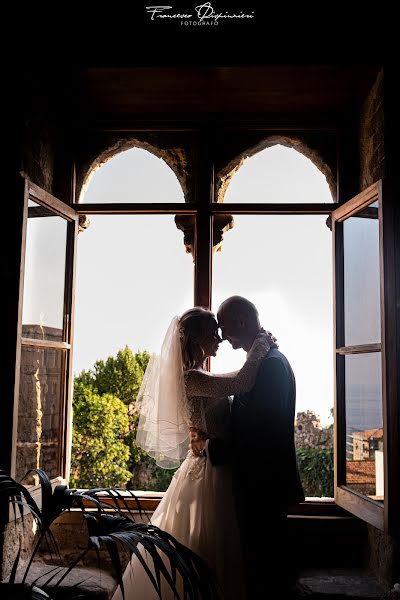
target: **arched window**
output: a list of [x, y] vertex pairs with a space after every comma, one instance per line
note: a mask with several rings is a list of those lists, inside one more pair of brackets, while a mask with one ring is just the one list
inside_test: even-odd
[[[303, 154], [295, 149], [280, 144], [276, 144], [244, 158], [229, 173], [221, 178], [225, 181], [225, 193], [223, 189], [218, 199], [228, 203], [329, 203], [333, 201], [332, 195], [325, 175], [312, 161]], [[324, 168], [322, 162], [320, 168]]]
[[[217, 310], [220, 303], [230, 295], [241, 295], [250, 299], [258, 307], [262, 324], [277, 336], [282, 351], [288, 358], [295, 372], [297, 384], [297, 412], [313, 411], [321, 420], [323, 426], [328, 427], [332, 419], [333, 396], [333, 368], [331, 359], [333, 338], [332, 321], [332, 233], [326, 225], [326, 214], [290, 214], [290, 210], [285, 214], [234, 214], [233, 227], [225, 233], [219, 252], [214, 253], [213, 270], [213, 309]], [[277, 144], [247, 158], [239, 168], [234, 168], [223, 198], [224, 203], [332, 203], [332, 197], [326, 178], [310, 159], [294, 149]], [[217, 372], [239, 367], [245, 358], [243, 352], [233, 351], [229, 344], [223, 344], [212, 366]], [[306, 347], [313, 351], [313, 362], [308, 359]]]
[[136, 147], [120, 152], [103, 162], [99, 159], [86, 178], [80, 196], [80, 202], [91, 203], [176, 203], [185, 201], [183, 191], [175, 173], [164, 160], [151, 152], [142, 148]]
[[[193, 304], [193, 261], [191, 256], [185, 252], [182, 233], [176, 227], [173, 214], [91, 214], [89, 227], [78, 237], [77, 282], [77, 302], [75, 312], [75, 338], [74, 371], [78, 373], [93, 366], [96, 359], [105, 359], [127, 345], [134, 351], [143, 350], [158, 352], [162, 341], [162, 337], [172, 316], [184, 311]], [[96, 204], [112, 202], [184, 202], [183, 192], [175, 173], [163, 160], [140, 148], [133, 148], [115, 156], [95, 171], [84, 195], [84, 201]]]
[[[132, 148], [114, 156], [95, 171], [83, 196], [84, 203], [98, 208], [88, 215], [90, 224], [78, 238], [75, 322], [75, 343], [73, 371], [77, 382], [88, 380], [83, 371], [91, 370], [96, 388], [97, 375], [106, 379], [103, 391], [115, 393], [112, 381], [125, 392], [116, 396], [128, 407], [120, 406], [122, 413], [129, 407], [130, 428], [135, 427], [132, 409], [138, 389], [133, 383], [136, 379], [139, 386], [143, 372], [142, 364], [148, 364], [143, 352], [159, 354], [164, 335], [172, 318], [182, 313], [193, 305], [193, 258], [186, 250], [182, 233], [177, 227], [171, 205], [185, 204], [184, 193], [176, 175], [164, 160], [141, 148]], [[110, 466], [101, 483], [120, 477], [119, 484], [130, 484], [142, 489], [155, 488], [158, 470], [148, 458], [147, 471], [136, 464], [136, 450], [132, 444], [127, 461], [115, 469]], [[75, 485], [88, 486], [92, 484], [93, 471], [84, 467], [79, 457], [82, 453], [78, 443], [72, 444], [71, 479]], [[76, 401], [74, 408], [77, 424], [80, 418], [79, 405]], [[101, 206], [111, 205], [111, 214], [102, 214]], [[127, 208], [113, 210], [113, 205], [124, 204]], [[153, 211], [154, 204], [162, 204], [166, 207]], [[104, 366], [109, 375], [103, 376]]]

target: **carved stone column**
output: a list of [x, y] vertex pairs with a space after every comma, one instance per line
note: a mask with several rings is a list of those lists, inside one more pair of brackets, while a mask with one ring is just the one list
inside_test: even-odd
[[84, 214], [80, 214], [79, 217], [79, 223], [78, 230], [78, 234], [84, 231], [90, 226], [91, 222], [89, 218]]
[[[176, 215], [175, 219], [176, 227], [184, 233], [184, 243], [187, 253], [191, 253], [194, 260], [195, 237], [195, 217], [192, 215]], [[216, 251], [220, 251], [222, 246], [223, 234], [234, 227], [234, 220], [232, 215], [224, 214], [219, 214], [214, 216], [213, 225], [213, 255]]]

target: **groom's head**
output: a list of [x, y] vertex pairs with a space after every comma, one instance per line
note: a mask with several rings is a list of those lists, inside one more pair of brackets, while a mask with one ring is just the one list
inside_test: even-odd
[[259, 332], [261, 327], [260, 325], [258, 312], [254, 304], [245, 298], [240, 296], [232, 296], [224, 301], [220, 306], [217, 314], [218, 320], [218, 324], [221, 329], [223, 339], [227, 339], [234, 349], [241, 348], [247, 351], [250, 349], [256, 336]]

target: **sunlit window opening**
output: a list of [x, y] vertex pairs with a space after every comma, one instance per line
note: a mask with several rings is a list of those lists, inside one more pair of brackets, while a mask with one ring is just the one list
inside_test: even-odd
[[276, 144], [259, 152], [244, 160], [244, 163], [234, 175], [224, 196], [224, 203], [329, 203], [333, 201], [332, 196], [324, 174], [318, 169], [312, 161], [296, 150], [280, 144]]
[[[172, 215], [90, 216], [90, 225], [78, 238], [74, 365], [75, 381], [74, 410], [74, 433], [70, 480], [76, 486], [125, 485], [138, 489], [165, 490], [173, 473], [157, 468], [135, 445], [134, 435], [136, 430], [134, 402], [150, 353], [159, 352], [162, 340], [171, 318], [193, 305], [193, 258], [185, 250], [182, 233], [177, 228]], [[263, 326], [273, 332], [294, 370], [297, 383], [297, 412], [296, 443], [305, 467], [315, 449], [325, 452], [329, 476], [326, 482], [315, 480], [305, 487], [308, 496], [332, 496], [332, 409], [333, 405], [332, 340], [332, 277], [331, 232], [326, 224], [326, 215], [234, 216], [234, 228], [226, 233], [213, 262], [213, 310], [229, 295], [240, 294], [252, 300], [258, 308]], [[295, 150], [277, 145], [249, 158], [233, 177], [225, 194], [225, 202], [243, 201], [258, 202], [331, 202], [332, 198], [325, 178], [310, 160]], [[168, 165], [145, 150], [134, 148], [111, 159], [93, 174], [84, 197], [86, 202], [179, 202], [183, 200], [182, 187]], [[86, 454], [78, 430], [98, 422], [98, 416], [87, 422], [87, 406], [98, 415], [118, 414], [118, 431], [109, 432], [97, 450], [92, 446]], [[233, 351], [226, 342], [210, 365], [213, 372], [227, 372], [240, 367], [245, 359], [244, 351]], [[110, 424], [103, 422], [104, 435]], [[106, 445], [114, 435], [114, 446]], [[99, 425], [91, 434], [95, 440]], [[96, 473], [95, 464], [102, 464]], [[84, 456], [91, 457], [85, 465]]]
[[87, 178], [80, 196], [80, 202], [91, 203], [171, 203], [184, 202], [183, 191], [175, 174], [165, 161], [146, 150], [136, 147], [119, 153], [114, 156], [91, 173]]
[[[217, 310], [222, 301], [232, 295], [242, 295], [251, 300], [259, 310], [261, 323], [278, 338], [280, 349], [287, 357], [295, 373], [297, 394], [296, 409], [297, 414], [295, 434], [299, 466], [305, 479], [307, 470], [307, 463], [313, 460], [313, 454], [320, 452], [319, 460], [326, 463], [327, 470], [321, 470], [326, 476], [314, 473], [308, 480], [302, 479], [306, 496], [333, 496], [333, 371], [332, 350], [333, 346], [332, 235], [326, 223], [327, 215], [234, 215], [234, 228], [225, 233], [219, 252], [215, 252], [213, 264], [213, 310]], [[225, 202], [333, 202], [325, 178], [307, 158], [292, 149], [281, 146], [273, 146], [248, 159], [233, 177], [225, 195]], [[212, 371], [222, 372], [239, 368], [245, 360], [245, 351], [232, 349], [227, 341], [220, 346], [218, 355], [212, 362]]]
[[[185, 250], [182, 232], [177, 229], [173, 215], [90, 215], [90, 226], [78, 236], [74, 361], [75, 387], [73, 406], [74, 418], [70, 484], [79, 487], [88, 487], [109, 485], [142, 489], [166, 489], [172, 473], [155, 467], [154, 462], [135, 446], [136, 419], [135, 400], [150, 354], [159, 352], [164, 335], [172, 317], [180, 314], [193, 304], [193, 258]], [[183, 192], [175, 175], [165, 162], [147, 152], [136, 148], [113, 158], [95, 173], [84, 198], [92, 203], [137, 201], [183, 202]]]
[[[258, 308], [262, 324], [278, 338], [281, 351], [287, 356], [295, 373], [297, 385], [297, 411], [313, 410], [327, 425], [333, 404], [332, 313], [331, 231], [325, 225], [326, 217], [319, 215], [289, 216], [253, 216], [241, 215], [235, 217], [235, 227], [225, 235], [221, 252], [215, 254], [213, 270], [213, 307], [215, 311], [225, 298], [237, 294], [249, 298]], [[218, 355], [213, 361], [213, 370], [221, 371], [240, 366], [245, 359], [244, 350], [233, 350], [227, 341], [220, 346]]]
[[77, 285], [76, 294], [78, 300], [75, 311], [75, 338], [74, 371], [79, 372], [92, 366], [97, 359], [105, 359], [127, 345], [135, 349], [158, 352], [164, 335], [172, 316], [181, 313], [193, 304], [193, 258], [185, 252], [182, 233], [177, 229], [172, 215], [137, 215], [109, 216], [97, 215], [90, 217], [90, 227], [78, 237]]

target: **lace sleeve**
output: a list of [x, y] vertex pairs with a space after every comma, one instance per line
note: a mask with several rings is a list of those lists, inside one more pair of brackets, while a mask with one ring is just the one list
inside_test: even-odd
[[215, 397], [219, 398], [242, 393], [249, 392], [254, 385], [260, 363], [270, 349], [270, 344], [266, 334], [260, 334], [256, 338], [251, 349], [248, 354], [247, 359], [242, 368], [238, 371], [222, 374], [214, 374], [200, 370], [191, 370], [186, 373], [186, 383], [188, 396]]

